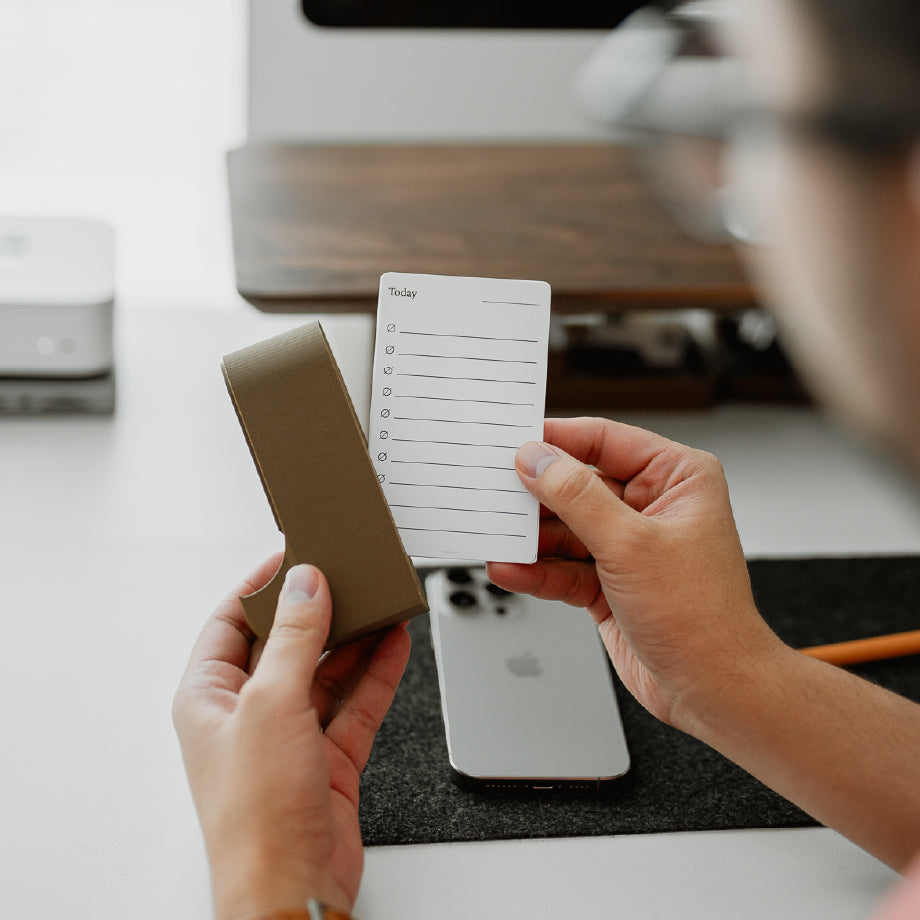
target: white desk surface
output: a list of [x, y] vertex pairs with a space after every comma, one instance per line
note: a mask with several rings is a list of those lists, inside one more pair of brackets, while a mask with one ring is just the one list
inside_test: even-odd
[[[170, 720], [170, 702], [191, 645], [206, 614], [243, 573], [281, 544], [218, 371], [220, 355], [302, 321], [243, 312], [175, 311], [125, 311], [118, 319], [118, 411], [113, 419], [0, 419], [0, 579], [7, 640], [0, 680], [3, 699], [0, 772], [0, 915], [25, 920], [50, 917], [197, 920], [210, 914], [206, 863]], [[828, 829], [806, 829], [680, 834], [379, 848], [367, 851], [365, 879], [356, 912], [364, 919], [568, 916], [639, 918], [863, 918], [893, 874]], [[711, 413], [630, 417], [670, 436], [713, 450], [724, 462], [748, 556], [920, 552], [920, 501], [897, 475], [808, 409], [726, 408]], [[365, 317], [338, 317], [325, 324], [360, 414], [366, 413], [372, 327]]]

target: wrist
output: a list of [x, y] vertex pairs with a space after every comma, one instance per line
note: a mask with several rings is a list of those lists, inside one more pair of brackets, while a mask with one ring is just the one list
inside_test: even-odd
[[254, 920], [284, 911], [304, 911], [309, 900], [314, 899], [347, 917], [351, 905], [349, 900], [330, 880], [316, 876], [309, 877], [284, 878], [277, 871], [262, 873], [240, 872], [225, 878], [213, 877], [212, 882], [215, 920]]
[[749, 719], [754, 718], [760, 706], [769, 705], [780, 696], [786, 683], [785, 675], [796, 668], [802, 656], [783, 642], [764, 624], [759, 635], [707, 659], [698, 679], [676, 695], [670, 722], [675, 727], [718, 749], [721, 738], [726, 731], [743, 730]]
[[[334, 897], [304, 897], [276, 892], [269, 894], [250, 894], [237, 898], [232, 904], [227, 902], [221, 904], [215, 895], [215, 920], [321, 920], [337, 920], [350, 918], [349, 907], [343, 899]], [[312, 903], [322, 906], [324, 912], [314, 910], [312, 914], [308, 905]]]

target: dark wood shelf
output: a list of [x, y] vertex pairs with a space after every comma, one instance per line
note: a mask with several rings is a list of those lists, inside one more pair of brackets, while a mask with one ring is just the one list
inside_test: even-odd
[[694, 242], [673, 226], [646, 191], [629, 149], [602, 143], [248, 145], [227, 155], [237, 288], [243, 297], [262, 310], [276, 312], [375, 312], [379, 276], [387, 271], [540, 279], [551, 283], [555, 312], [619, 312], [635, 309], [705, 308], [728, 313], [752, 306], [753, 296], [731, 247]]

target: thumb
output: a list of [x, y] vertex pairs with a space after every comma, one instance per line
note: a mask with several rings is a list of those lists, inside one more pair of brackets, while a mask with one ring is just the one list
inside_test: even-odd
[[321, 571], [313, 566], [300, 564], [292, 567], [288, 572], [281, 592], [274, 621], [253, 679], [267, 679], [288, 687], [296, 694], [307, 695], [311, 688], [316, 667], [328, 636], [331, 617], [331, 599], [327, 582]]
[[539, 501], [558, 516], [597, 558], [605, 545], [609, 543], [617, 525], [634, 526], [637, 515], [606, 486], [595, 469], [577, 460], [555, 446], [540, 442], [528, 442], [520, 448], [516, 457], [516, 469], [522, 482]]

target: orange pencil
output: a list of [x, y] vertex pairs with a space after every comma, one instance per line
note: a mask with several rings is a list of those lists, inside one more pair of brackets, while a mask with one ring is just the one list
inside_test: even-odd
[[920, 653], [920, 630], [910, 631], [862, 639], [800, 649], [803, 654], [833, 664], [842, 666], [916, 654]]

